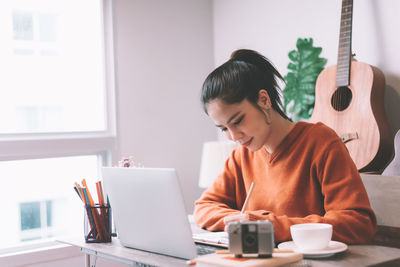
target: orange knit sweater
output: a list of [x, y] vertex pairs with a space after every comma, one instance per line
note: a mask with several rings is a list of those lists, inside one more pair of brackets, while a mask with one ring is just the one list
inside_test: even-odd
[[276, 243], [291, 240], [290, 225], [301, 223], [314, 222], [329, 223], [333, 225], [333, 235], [332, 239], [350, 244], [369, 242], [374, 235], [376, 228], [376, 219], [360, 176], [345, 146], [334, 131], [321, 123], [313, 124], [299, 121], [271, 155], [263, 148], [253, 152], [244, 147], [240, 147], [234, 150], [226, 162], [223, 173], [218, 176], [211, 187], [207, 189], [195, 203], [194, 217], [200, 227], [213, 231], [223, 231], [225, 226], [223, 220], [225, 216], [239, 214], [252, 181], [256, 182], [254, 190], [248, 204], [246, 212], [251, 220], [269, 219], [274, 225]]

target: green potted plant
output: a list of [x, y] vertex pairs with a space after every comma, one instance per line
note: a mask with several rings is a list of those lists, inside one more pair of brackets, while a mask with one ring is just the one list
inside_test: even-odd
[[287, 114], [293, 121], [305, 120], [309, 119], [312, 114], [315, 100], [315, 86], [316, 80], [320, 72], [323, 70], [327, 60], [319, 56], [323, 48], [319, 47], [314, 47], [312, 38], [306, 39], [298, 38], [296, 44], [297, 50], [290, 51], [288, 55], [290, 60], [290, 62], [287, 67], [289, 70], [288, 74], [284, 77], [286, 85], [283, 91], [284, 103], [284, 107]]

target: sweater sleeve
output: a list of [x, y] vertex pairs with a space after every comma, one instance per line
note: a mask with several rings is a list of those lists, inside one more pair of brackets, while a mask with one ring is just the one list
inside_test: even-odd
[[344, 144], [339, 140], [334, 142], [317, 157], [312, 167], [315, 174], [315, 182], [319, 182], [324, 201], [325, 214], [321, 216], [313, 214], [301, 218], [297, 217], [289, 217], [285, 215], [278, 215], [261, 210], [247, 212], [250, 220], [267, 219], [273, 222], [275, 234], [275, 240], [279, 242], [291, 240], [290, 231], [290, 226], [294, 224], [305, 223], [328, 223], [333, 225], [333, 240], [344, 242], [348, 244], [367, 243], [373, 238], [376, 230], [376, 218], [374, 213], [370, 206], [368, 196], [359, 174]]
[[195, 202], [194, 217], [197, 224], [202, 228], [212, 231], [223, 231], [225, 226], [223, 219], [227, 216], [238, 214], [240, 213], [237, 206], [238, 201], [242, 201], [245, 197], [244, 185], [239, 164], [235, 157], [238, 152], [234, 150], [231, 156], [226, 161], [223, 172], [215, 179], [211, 187], [205, 190], [199, 199]]

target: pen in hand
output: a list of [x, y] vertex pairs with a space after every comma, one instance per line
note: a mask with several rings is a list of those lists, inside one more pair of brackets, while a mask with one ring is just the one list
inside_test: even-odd
[[224, 222], [226, 226], [225, 227], [225, 231], [227, 231], [227, 226], [229, 222], [245, 219], [244, 212], [246, 208], [251, 195], [255, 184], [253, 181], [250, 187], [244, 203], [240, 212], [240, 214], [236, 215], [234, 215], [228, 216], [224, 218]]
[[245, 210], [251, 195], [255, 184], [254, 181], [253, 181], [251, 185], [248, 193], [246, 197], [245, 201], [241, 210], [240, 214], [243, 214]]

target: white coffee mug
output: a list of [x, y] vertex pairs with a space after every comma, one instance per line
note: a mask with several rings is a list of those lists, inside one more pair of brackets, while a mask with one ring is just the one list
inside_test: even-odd
[[332, 237], [332, 225], [324, 223], [305, 223], [303, 224], [296, 224], [291, 226], [290, 230], [293, 241], [300, 252], [301, 251], [307, 252], [314, 251], [323, 250], [328, 246], [330, 241]]

